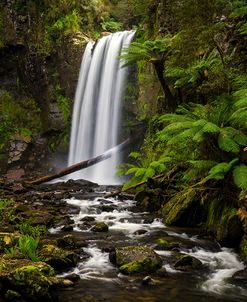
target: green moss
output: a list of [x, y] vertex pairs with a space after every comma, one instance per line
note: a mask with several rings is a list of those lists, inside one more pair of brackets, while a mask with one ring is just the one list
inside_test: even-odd
[[247, 257], [247, 235], [245, 235], [245, 237], [244, 235], [240, 244], [240, 251], [241, 255], [245, 257], [246, 259]]
[[166, 250], [170, 250], [174, 248], [179, 247], [179, 243], [177, 242], [168, 242], [166, 239], [160, 238], [156, 240], [157, 245], [162, 248]]
[[191, 188], [189, 188], [177, 194], [166, 203], [162, 210], [162, 214], [164, 221], [164, 223], [168, 225], [181, 224], [184, 215], [195, 200], [197, 196], [196, 195], [196, 190]]
[[119, 267], [120, 272], [124, 274], [131, 274], [144, 273], [148, 272], [149, 273], [154, 272], [161, 267], [161, 266], [154, 262], [149, 258], [144, 258], [146, 259], [134, 261], [126, 264]]
[[214, 233], [218, 241], [227, 246], [236, 247], [240, 242], [241, 238], [243, 234], [243, 231], [241, 223], [237, 214], [237, 209], [220, 199], [215, 199], [210, 202], [208, 209], [208, 214], [206, 224], [206, 228]]
[[52, 288], [59, 283], [55, 275], [55, 273], [52, 267], [46, 264], [40, 262], [36, 265], [32, 265], [32, 264], [17, 268], [11, 272], [8, 278], [9, 283], [19, 292], [25, 297], [36, 300], [47, 299], [49, 300], [52, 296]]
[[96, 223], [94, 227], [93, 226], [92, 231], [97, 232], [107, 232], [108, 230], [108, 225], [103, 222], [100, 222]]
[[54, 245], [48, 244], [50, 245], [44, 245], [40, 252], [40, 255], [44, 258], [45, 262], [49, 264], [53, 267], [58, 271], [63, 270], [63, 269], [75, 266], [78, 260], [78, 256], [72, 251], [62, 249]]

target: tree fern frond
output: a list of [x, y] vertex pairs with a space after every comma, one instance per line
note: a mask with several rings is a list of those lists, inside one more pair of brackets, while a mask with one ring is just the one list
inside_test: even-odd
[[150, 167], [146, 169], [144, 176], [142, 180], [145, 180], [149, 178], [154, 176], [155, 174], [155, 170], [152, 168]]
[[187, 162], [190, 164], [190, 168], [187, 169], [185, 175], [184, 173], [183, 179], [187, 182], [195, 181], [204, 177], [207, 175], [209, 170], [217, 164], [218, 164], [217, 162], [209, 160], [191, 160]]
[[226, 134], [228, 136], [232, 138], [235, 142], [241, 146], [247, 146], [247, 135], [246, 135], [241, 131], [232, 127], [226, 127], [222, 129], [221, 132]]
[[133, 174], [137, 172], [139, 169], [138, 167], [133, 167], [129, 169], [128, 169], [126, 173], [125, 171], [125, 175]]
[[187, 121], [184, 122], [172, 123], [168, 125], [162, 130], [158, 132], [158, 138], [163, 138], [161, 139], [166, 140], [170, 138], [171, 138], [172, 135], [175, 135], [183, 130], [190, 128], [193, 124], [193, 122]]
[[228, 152], [238, 153], [240, 150], [240, 146], [230, 137], [225, 133], [221, 132], [218, 137], [218, 144], [221, 150]]
[[204, 180], [215, 179], [217, 180], [224, 179], [225, 176], [239, 160], [240, 159], [236, 158], [235, 159], [228, 163], [225, 162], [219, 163], [210, 169], [208, 176]]
[[188, 162], [192, 167], [197, 169], [200, 170], [208, 170], [208, 171], [213, 167], [218, 164], [216, 161], [208, 160], [189, 160]]
[[203, 141], [205, 138], [205, 134], [203, 130], [201, 129], [198, 131], [197, 132], [193, 137], [193, 139], [192, 137], [193, 141], [198, 142], [198, 143]]
[[234, 112], [229, 119], [229, 121], [241, 127], [247, 128], [247, 107], [242, 107], [244, 108], [241, 108]]
[[236, 108], [239, 109], [243, 107], [247, 107], [247, 88], [246, 90], [246, 96], [243, 97], [238, 100], [235, 104]]
[[191, 129], [187, 129], [182, 132], [178, 134], [174, 137], [170, 139], [167, 143], [167, 145], [175, 145], [181, 143], [183, 141], [190, 139], [192, 139], [198, 131], [197, 130], [196, 128], [189, 128]]
[[132, 152], [127, 156], [135, 159], [136, 159], [140, 157], [141, 156], [140, 152]]
[[247, 191], [247, 166], [243, 164], [236, 166], [233, 171], [233, 178], [236, 185], [240, 188], [245, 191]]
[[202, 131], [205, 133], [218, 133], [220, 131], [220, 127], [219, 127], [213, 123], [209, 122], [207, 122], [203, 127]]
[[208, 122], [204, 119], [199, 119], [201, 120], [198, 120], [192, 124], [194, 125], [192, 126], [199, 127], [197, 126], [202, 127]]

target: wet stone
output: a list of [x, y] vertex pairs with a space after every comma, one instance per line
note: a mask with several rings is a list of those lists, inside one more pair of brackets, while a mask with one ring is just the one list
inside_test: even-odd
[[104, 222], [100, 222], [96, 223], [92, 229], [93, 232], [107, 232], [108, 230], [108, 225]]

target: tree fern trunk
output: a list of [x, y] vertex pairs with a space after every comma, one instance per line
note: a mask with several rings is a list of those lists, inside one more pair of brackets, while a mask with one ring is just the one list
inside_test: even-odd
[[157, 76], [164, 92], [166, 101], [167, 108], [171, 111], [175, 111], [175, 110], [177, 107], [177, 103], [175, 98], [171, 92], [171, 91], [168, 85], [164, 76], [164, 62], [160, 60], [153, 60], [152, 62], [154, 66]]

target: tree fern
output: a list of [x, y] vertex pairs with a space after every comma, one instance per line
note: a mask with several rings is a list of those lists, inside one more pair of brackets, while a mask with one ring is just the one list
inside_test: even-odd
[[237, 161], [238, 163], [238, 158], [236, 158], [229, 162], [224, 162], [216, 164], [215, 166], [211, 168], [209, 172], [207, 178], [206, 176], [205, 180], [213, 179], [217, 180], [224, 179], [225, 175], [231, 170], [236, 163]]
[[247, 166], [243, 164], [236, 166], [234, 170], [233, 171], [233, 176], [235, 184], [242, 189], [242, 190], [247, 192]]
[[209, 160], [189, 160], [187, 162], [189, 166], [185, 173], [184, 174], [183, 178], [186, 182], [197, 181], [199, 178], [199, 180], [207, 176], [210, 169], [216, 165], [217, 164], [219, 164], [215, 161]]

